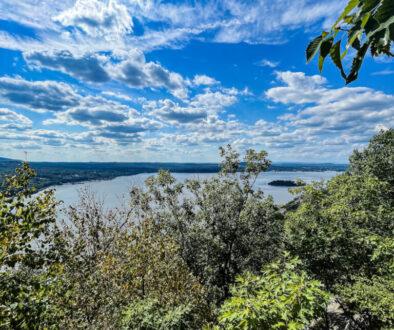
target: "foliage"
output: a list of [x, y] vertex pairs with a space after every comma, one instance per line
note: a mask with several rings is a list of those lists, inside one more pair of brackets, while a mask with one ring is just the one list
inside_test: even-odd
[[335, 177], [326, 183], [314, 183], [298, 189], [302, 203], [296, 212], [288, 212], [285, 227], [287, 248], [296, 255], [300, 256], [309, 272], [315, 277], [325, 283], [328, 287], [341, 296], [343, 301], [354, 311], [368, 314], [382, 326], [392, 326], [392, 306], [388, 300], [392, 295], [393, 278], [394, 224], [394, 207], [391, 156], [388, 151], [392, 148], [392, 129], [374, 137], [367, 148], [362, 152], [355, 151], [350, 158], [350, 171]]
[[61, 236], [67, 246], [61, 277], [61, 286], [53, 299], [63, 316], [59, 322], [62, 328], [119, 328], [124, 310], [135, 311], [136, 306], [129, 303], [138, 301], [145, 306], [150, 305], [148, 299], [154, 299], [159, 309], [167, 308], [168, 305], [181, 305], [188, 301], [190, 307], [187, 316], [198, 325], [209, 311], [203, 301], [204, 290], [184, 265], [180, 261], [176, 244], [164, 234], [163, 229], [148, 219], [139, 224], [133, 224], [130, 210], [105, 210], [101, 201], [86, 191], [82, 193], [79, 205], [70, 208], [67, 213], [68, 223], [64, 222]]
[[298, 258], [289, 259], [289, 254], [284, 254], [281, 260], [272, 263], [265, 267], [262, 275], [258, 276], [248, 273], [237, 279], [237, 284], [231, 288], [232, 297], [221, 306], [221, 315], [218, 323], [227, 329], [301, 329], [313, 320], [323, 316], [328, 294], [322, 290], [322, 284], [309, 278], [304, 271], [298, 271], [297, 267], [300, 263]]
[[343, 283], [349, 281], [352, 275], [364, 275], [373, 274], [378, 271], [382, 264], [372, 257], [376, 251], [376, 244], [371, 240], [372, 236], [379, 240], [390, 239], [393, 231], [393, 224], [392, 220], [394, 215], [393, 200], [387, 199], [390, 189], [387, 183], [381, 182], [374, 177], [354, 175], [347, 173], [336, 176], [325, 185], [317, 183], [301, 188], [303, 201], [297, 211], [288, 213], [285, 228], [288, 248], [301, 258], [305, 263], [308, 269], [320, 280], [330, 287], [335, 283]]
[[15, 175], [7, 177], [4, 192], [0, 194], [0, 323], [2, 328], [25, 328], [32, 329], [37, 328], [39, 324], [49, 326], [49, 315], [55, 312], [48, 298], [49, 294], [53, 288], [54, 280], [53, 274], [57, 268], [56, 262], [57, 258], [51, 249], [52, 245], [48, 240], [50, 227], [55, 222], [55, 211], [56, 203], [52, 191], [48, 191], [37, 197], [31, 197], [35, 189], [28, 188], [28, 182], [35, 174], [27, 163], [23, 163], [21, 168], [15, 169]]
[[193, 308], [192, 304], [185, 303], [174, 305], [166, 305], [161, 303], [156, 299], [146, 298], [148, 299], [138, 299], [134, 300], [125, 313], [125, 317], [122, 321], [122, 328], [127, 329], [155, 330], [162, 329], [193, 329], [191, 328], [199, 329], [201, 328], [195, 322], [193, 315]]
[[378, 134], [372, 137], [368, 146], [361, 152], [356, 149], [350, 157], [350, 171], [355, 174], [367, 174], [375, 176], [381, 181], [385, 181], [389, 183], [391, 187], [394, 187], [394, 129], [392, 128], [385, 131], [382, 131]]
[[166, 231], [179, 246], [179, 252], [183, 260], [197, 278], [201, 279], [208, 291], [208, 301], [213, 302], [222, 302], [229, 294], [229, 288], [239, 274], [247, 270], [259, 271], [263, 265], [277, 256], [283, 228], [283, 217], [271, 198], [264, 199], [262, 191], [253, 191], [253, 185], [260, 173], [266, 170], [270, 163], [266, 158], [266, 151], [257, 153], [249, 149], [244, 158], [245, 166], [241, 169], [240, 156], [229, 147], [220, 149], [223, 159], [221, 172], [216, 176], [202, 181], [195, 179], [179, 183], [166, 171], [159, 171], [158, 177], [151, 177], [146, 180], [147, 191], [134, 187], [130, 193], [132, 205], [137, 217], [150, 217], [161, 223]]
[[[342, 13], [332, 27], [330, 31], [324, 31], [309, 44], [306, 50], [307, 63], [319, 52], [319, 70], [322, 71], [325, 58], [330, 55], [332, 61], [339, 69], [342, 76], [348, 84], [357, 79], [362, 63], [369, 48], [373, 57], [381, 55], [394, 56], [391, 52], [391, 44], [394, 40], [394, 2], [391, 0], [350, 0]], [[343, 68], [342, 61], [351, 47], [357, 51], [352, 64], [349, 74], [346, 74]], [[347, 34], [347, 41], [345, 49], [341, 55], [341, 43], [343, 35], [339, 37], [340, 33]]]
[[385, 329], [393, 329], [394, 325], [394, 310], [393, 306], [394, 296], [394, 281], [392, 275], [388, 276], [373, 276], [372, 278], [358, 277], [353, 277], [353, 283], [344, 286], [340, 288], [340, 293], [342, 298], [348, 305], [354, 309], [354, 312], [361, 312], [370, 314], [375, 322], [376, 328]]

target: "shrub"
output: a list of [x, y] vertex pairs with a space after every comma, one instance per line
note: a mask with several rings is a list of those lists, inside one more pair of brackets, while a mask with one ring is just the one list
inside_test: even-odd
[[298, 258], [288, 259], [289, 254], [284, 254], [281, 260], [272, 263], [265, 267], [261, 275], [255, 275], [248, 273], [237, 279], [237, 284], [231, 287], [232, 297], [224, 302], [220, 309], [219, 324], [226, 329], [301, 329], [312, 321], [324, 315], [328, 294], [322, 290], [323, 285], [319, 282], [310, 279], [304, 271], [298, 271], [297, 267], [300, 262]]

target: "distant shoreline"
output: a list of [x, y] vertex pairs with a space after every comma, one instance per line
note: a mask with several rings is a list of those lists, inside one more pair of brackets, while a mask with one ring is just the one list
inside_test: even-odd
[[[220, 169], [219, 164], [211, 163], [107, 163], [61, 163], [31, 162], [30, 167], [37, 171], [37, 175], [32, 181], [32, 185], [39, 191], [54, 186], [66, 184], [78, 184], [86, 182], [109, 180], [122, 176], [128, 176], [146, 173], [151, 174], [157, 173], [159, 169], [168, 170], [173, 173], [217, 173]], [[296, 163], [282, 163], [271, 165], [268, 171], [287, 172], [318, 172], [331, 171], [342, 172], [347, 169], [347, 164], [336, 164], [324, 163], [318, 164]], [[13, 174], [14, 169], [20, 165], [21, 161], [0, 161], [0, 178], [2, 182], [6, 174]]]

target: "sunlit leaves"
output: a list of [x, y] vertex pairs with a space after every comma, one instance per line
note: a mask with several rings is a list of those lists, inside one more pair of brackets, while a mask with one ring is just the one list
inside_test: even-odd
[[237, 283], [231, 289], [232, 297], [224, 302], [220, 309], [219, 323], [226, 329], [301, 329], [313, 319], [317, 320], [324, 312], [328, 294], [322, 290], [323, 286], [320, 282], [310, 279], [306, 273], [297, 269], [300, 262], [298, 258], [290, 259], [288, 254], [284, 254], [281, 259], [266, 266], [261, 275], [255, 275], [248, 273], [237, 279]]
[[[389, 56], [394, 56], [391, 52], [391, 43], [393, 42], [394, 16], [394, 2], [391, 0], [350, 0], [342, 13], [332, 27], [329, 33], [325, 31], [310, 42], [306, 50], [307, 63], [309, 63], [320, 49], [319, 58], [319, 69], [321, 73], [327, 52], [331, 54], [331, 58], [334, 63], [340, 70], [342, 76], [348, 84], [357, 79], [363, 60], [368, 49], [370, 48], [372, 56], [378, 56], [382, 54]], [[342, 65], [342, 61], [347, 54], [351, 46], [358, 51], [354, 58], [350, 73], [347, 75], [344, 71]], [[332, 43], [341, 31], [348, 34], [346, 47], [341, 55], [340, 47], [342, 38], [344, 37], [340, 36], [338, 42]]]

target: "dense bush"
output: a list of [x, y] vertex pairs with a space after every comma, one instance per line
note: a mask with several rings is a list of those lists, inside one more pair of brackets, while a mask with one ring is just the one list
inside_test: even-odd
[[231, 288], [232, 297], [224, 302], [220, 309], [219, 324], [227, 329], [301, 329], [306, 325], [324, 315], [328, 294], [322, 290], [323, 286], [320, 282], [310, 279], [304, 271], [296, 270], [300, 260], [296, 258], [288, 259], [288, 254], [284, 254], [280, 260], [265, 266], [261, 275], [255, 275], [248, 273], [237, 279], [237, 284]]

